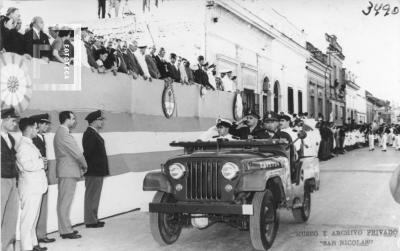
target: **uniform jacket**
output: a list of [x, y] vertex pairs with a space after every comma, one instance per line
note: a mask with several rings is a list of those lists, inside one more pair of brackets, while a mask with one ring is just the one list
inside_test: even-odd
[[5, 140], [1, 136], [1, 177], [4, 178], [16, 178], [18, 175], [16, 163], [16, 152], [14, 146], [15, 148], [15, 139], [10, 135], [12, 134], [8, 134], [9, 137], [12, 145], [12, 148], [10, 149], [7, 144]]
[[88, 166], [88, 170], [85, 176], [105, 176], [109, 175], [109, 171], [108, 160], [104, 142], [103, 138], [100, 135], [96, 130], [89, 126], [83, 135], [82, 142], [84, 152], [84, 156], [86, 160]]
[[51, 51], [49, 40], [47, 35], [42, 31], [40, 31], [40, 37], [37, 36], [36, 31], [35, 33], [33, 29], [30, 29], [29, 31], [25, 33], [24, 37], [25, 43], [25, 53], [29, 54], [29, 55], [33, 56], [33, 53], [34, 45], [46, 45], [47, 48], [48, 46], [48, 51], [42, 51], [40, 52], [40, 56], [45, 56], [49, 58], [50, 58], [51, 54], [50, 49]]
[[156, 64], [156, 62], [153, 56], [148, 54], [145, 56], [145, 60], [146, 62], [148, 67], [149, 73], [152, 78], [159, 79], [161, 76]]
[[19, 181], [18, 187], [21, 195], [32, 194], [42, 194], [46, 192], [47, 188], [47, 179], [44, 168], [44, 164], [42, 156], [37, 148], [33, 143], [32, 139], [27, 137], [23, 136], [20, 141], [16, 149], [17, 165], [20, 172]]
[[229, 130], [229, 133], [240, 138], [241, 139], [248, 139], [250, 134], [251, 135], [252, 135], [254, 139], [265, 139], [270, 138], [270, 137], [266, 131], [262, 127], [260, 122], [258, 122], [258, 123], [251, 133], [249, 127], [245, 126], [246, 127], [237, 128], [238, 126], [234, 123]]
[[43, 137], [43, 141], [42, 138], [39, 136], [38, 136], [32, 139], [33, 143], [38, 149], [43, 157], [46, 157], [46, 143], [44, 138], [44, 134]]
[[74, 138], [66, 127], [60, 126], [57, 130], [54, 137], [54, 148], [56, 160], [56, 174], [59, 179], [61, 177], [66, 178], [80, 178], [86, 172], [87, 164], [85, 159]]

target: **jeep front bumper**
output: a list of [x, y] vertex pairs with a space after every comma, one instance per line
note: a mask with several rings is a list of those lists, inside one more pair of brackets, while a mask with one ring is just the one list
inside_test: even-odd
[[253, 205], [249, 204], [240, 205], [230, 204], [215, 204], [193, 203], [149, 203], [149, 212], [168, 213], [177, 213], [200, 214], [218, 214], [231, 215], [229, 214], [238, 215], [253, 215]]

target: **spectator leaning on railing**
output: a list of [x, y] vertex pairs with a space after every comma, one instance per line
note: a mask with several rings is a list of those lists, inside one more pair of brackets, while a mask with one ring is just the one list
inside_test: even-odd
[[160, 79], [164, 79], [168, 77], [167, 68], [167, 64], [164, 58], [165, 54], [165, 50], [162, 46], [159, 50], [159, 53], [154, 58], [156, 62], [157, 67], [160, 74]]
[[155, 56], [154, 54], [156, 50], [156, 48], [154, 45], [149, 47], [149, 54], [145, 55], [145, 59], [147, 64], [150, 76], [155, 79], [159, 79], [161, 76], [156, 63]]
[[[43, 32], [44, 24], [43, 19], [40, 17], [34, 17], [31, 24], [31, 29], [30, 29], [26, 32], [24, 36], [25, 44], [25, 52], [29, 54], [30, 56], [34, 57], [38, 57], [40, 58], [45, 57], [50, 60], [50, 53], [51, 49], [48, 35], [47, 35]], [[40, 51], [36, 51], [35, 56], [34, 53], [34, 48], [35, 50], [37, 46]], [[36, 55], [37, 52], [39, 52], [39, 55]]]
[[180, 74], [179, 70], [175, 65], [177, 59], [177, 55], [175, 53], [171, 53], [170, 56], [170, 62], [167, 63], [167, 67], [169, 76], [175, 82], [180, 83]]

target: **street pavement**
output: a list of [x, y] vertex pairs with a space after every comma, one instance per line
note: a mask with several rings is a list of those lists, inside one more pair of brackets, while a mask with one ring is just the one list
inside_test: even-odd
[[[319, 191], [312, 194], [312, 209], [310, 218], [307, 223], [294, 223], [291, 213], [285, 209], [280, 210], [281, 222], [277, 237], [271, 250], [287, 250], [291, 251], [310, 250], [365, 250], [390, 251], [400, 250], [400, 205], [395, 203], [391, 196], [388, 184], [392, 172], [400, 162], [400, 152], [395, 152], [391, 147], [387, 152], [383, 152], [379, 149], [371, 152], [364, 148], [351, 151], [325, 162], [321, 162], [321, 186]], [[113, 250], [117, 251], [138, 250], [142, 251], [215, 250], [253, 250], [248, 232], [243, 232], [222, 224], [216, 224], [205, 230], [185, 229], [176, 243], [167, 247], [160, 247], [152, 238], [149, 227], [149, 218], [148, 213], [137, 211], [106, 219], [106, 224], [104, 228], [96, 229], [87, 229], [82, 226], [75, 227], [83, 235], [82, 239], [74, 240], [62, 240], [56, 232], [48, 236], [58, 239], [55, 243], [46, 245], [48, 250], [67, 251], [106, 251]]]

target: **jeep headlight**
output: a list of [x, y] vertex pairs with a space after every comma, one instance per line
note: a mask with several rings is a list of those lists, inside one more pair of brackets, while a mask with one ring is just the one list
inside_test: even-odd
[[169, 173], [171, 177], [175, 179], [179, 179], [184, 175], [186, 171], [186, 167], [183, 164], [179, 163], [174, 163], [169, 166]]
[[236, 177], [239, 171], [239, 167], [234, 163], [230, 162], [228, 162], [224, 164], [221, 170], [222, 175], [226, 178], [226, 179], [231, 180]]

